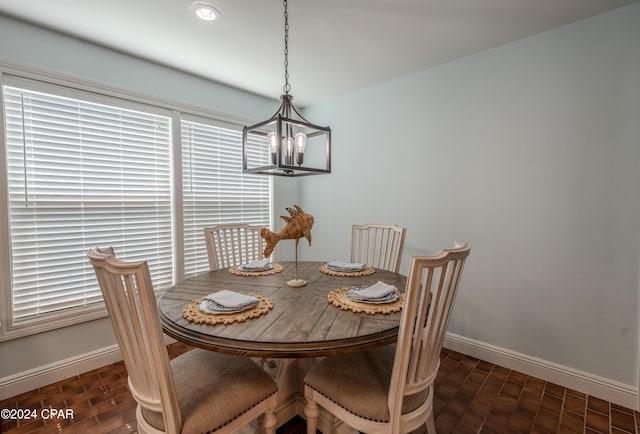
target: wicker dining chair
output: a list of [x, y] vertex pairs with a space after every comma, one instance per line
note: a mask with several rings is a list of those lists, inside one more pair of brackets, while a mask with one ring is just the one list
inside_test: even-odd
[[432, 256], [413, 256], [411, 261], [399, 329], [397, 344], [370, 350], [325, 358], [310, 369], [304, 379], [304, 394], [307, 401], [305, 412], [308, 434], [315, 434], [320, 406], [352, 428], [365, 433], [405, 433], [425, 427], [429, 434], [436, 434], [433, 413], [434, 382], [439, 368], [440, 353], [465, 261], [470, 252], [469, 244], [460, 244]]
[[406, 233], [406, 228], [395, 225], [377, 224], [367, 224], [363, 225], [352, 225], [351, 262], [365, 263], [369, 266], [395, 272], [399, 272]]
[[262, 227], [253, 225], [243, 224], [220, 224], [210, 227], [203, 228], [211, 272], [212, 271], [233, 266], [238, 266], [251, 261], [263, 259], [264, 241], [260, 235]]
[[277, 422], [274, 410], [277, 403], [277, 386], [274, 380], [262, 369], [249, 359], [198, 349], [193, 349], [169, 361], [148, 266], [146, 261], [127, 262], [114, 258], [112, 250], [95, 248], [88, 251], [87, 255], [94, 269], [122, 353], [129, 378], [128, 383], [130, 391], [137, 403], [136, 416], [139, 433], [198, 433], [207, 432], [223, 434], [232, 433], [248, 425], [255, 419], [262, 417], [262, 428], [269, 434], [274, 434]]

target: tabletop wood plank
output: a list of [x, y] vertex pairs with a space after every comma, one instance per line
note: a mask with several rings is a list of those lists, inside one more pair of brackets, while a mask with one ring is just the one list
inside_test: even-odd
[[[327, 295], [333, 289], [351, 286], [370, 285], [380, 280], [393, 285], [403, 292], [406, 281], [405, 276], [380, 269], [370, 276], [348, 277], [329, 276], [318, 271], [323, 262], [299, 262], [298, 276], [308, 282], [303, 288], [290, 288], [285, 283], [295, 277], [295, 263], [281, 263], [285, 268], [283, 272], [275, 275], [249, 277], [233, 275], [225, 269], [201, 274], [177, 284], [162, 295], [158, 303], [162, 326], [167, 334], [184, 342], [207, 349], [239, 355], [261, 357], [312, 357], [356, 351], [394, 342], [397, 336], [400, 313], [376, 314], [355, 313], [342, 310], [328, 302]], [[260, 294], [270, 298], [275, 306], [266, 314], [240, 323], [208, 325], [192, 323], [181, 316], [185, 305], [210, 293], [224, 289], [249, 294]]]

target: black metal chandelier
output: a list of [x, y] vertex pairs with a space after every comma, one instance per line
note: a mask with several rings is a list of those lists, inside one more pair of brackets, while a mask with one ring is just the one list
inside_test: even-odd
[[280, 176], [303, 176], [327, 173], [331, 173], [331, 131], [329, 127], [323, 127], [313, 124], [303, 117], [293, 105], [288, 70], [288, 34], [289, 26], [288, 21], [287, 0], [284, 0], [284, 53], [285, 83], [283, 89], [284, 93], [281, 97], [282, 103], [274, 115], [265, 121], [243, 128], [243, 172], [250, 173]]

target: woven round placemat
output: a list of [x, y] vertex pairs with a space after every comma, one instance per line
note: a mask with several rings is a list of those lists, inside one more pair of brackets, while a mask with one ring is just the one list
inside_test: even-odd
[[273, 308], [273, 302], [268, 298], [261, 295], [253, 295], [261, 301], [254, 307], [241, 312], [217, 314], [211, 314], [200, 311], [198, 306], [202, 299], [194, 300], [188, 304], [183, 308], [182, 315], [186, 320], [199, 324], [206, 324], [210, 325], [219, 324], [228, 324], [236, 322], [242, 322], [248, 319], [257, 317], [266, 313]]
[[240, 270], [236, 267], [232, 267], [228, 268], [229, 273], [240, 276], [263, 276], [277, 274], [283, 271], [285, 268], [281, 265], [276, 263], [272, 263], [272, 268], [266, 270], [256, 271], [248, 271]]
[[367, 267], [362, 270], [350, 272], [342, 271], [338, 271], [330, 269], [325, 263], [318, 270], [323, 273], [334, 276], [347, 277], [353, 277], [370, 275], [376, 272], [373, 267]]
[[329, 302], [343, 310], [347, 310], [358, 313], [363, 312], [369, 314], [379, 314], [377, 313], [387, 314], [401, 311], [404, 301], [404, 294], [399, 294], [399, 299], [391, 303], [377, 304], [363, 303], [350, 300], [346, 294], [346, 292], [353, 287], [344, 287], [331, 290], [327, 297]]

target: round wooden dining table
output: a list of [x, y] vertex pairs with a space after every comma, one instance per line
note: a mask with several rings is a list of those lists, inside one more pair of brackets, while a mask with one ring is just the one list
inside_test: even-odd
[[[226, 269], [202, 273], [181, 282], [166, 291], [160, 298], [158, 303], [162, 327], [166, 334], [180, 341], [197, 347], [235, 355], [268, 358], [301, 358], [334, 355], [363, 350], [392, 343], [397, 339], [400, 313], [377, 314], [357, 313], [342, 309], [328, 302], [327, 297], [331, 290], [344, 287], [369, 285], [382, 281], [404, 291], [406, 276], [376, 268], [373, 274], [362, 276], [336, 276], [325, 274], [319, 271], [324, 262], [299, 262], [297, 275], [308, 284], [299, 288], [291, 288], [285, 283], [295, 277], [296, 267], [294, 262], [282, 262], [284, 269], [281, 273], [263, 276], [240, 276], [232, 274]], [[182, 311], [187, 304], [211, 293], [225, 289], [244, 294], [259, 294], [269, 298], [273, 303], [273, 308], [266, 314], [240, 322], [228, 324], [198, 324], [183, 318]]]
[[[377, 268], [373, 274], [362, 276], [335, 276], [319, 272], [323, 262], [299, 262], [297, 268], [295, 262], [282, 262], [283, 271], [277, 274], [261, 276], [238, 276], [224, 269], [202, 273], [181, 282], [166, 291], [158, 300], [161, 325], [165, 333], [179, 341], [201, 348], [239, 356], [252, 357], [274, 376], [278, 386], [278, 404], [276, 411], [279, 426], [297, 415], [304, 418], [304, 397], [302, 379], [317, 357], [360, 351], [393, 343], [397, 340], [400, 312], [371, 314], [340, 309], [328, 301], [328, 294], [335, 289], [356, 286], [368, 286], [380, 281], [394, 286], [403, 293], [407, 277]], [[183, 309], [191, 303], [219, 290], [229, 290], [243, 294], [265, 296], [273, 302], [273, 308], [260, 316], [228, 324], [205, 324], [189, 321], [183, 317]], [[356, 432], [320, 409], [318, 427], [324, 434], [346, 434]], [[306, 286], [295, 288], [286, 284], [295, 277], [306, 280]]]

